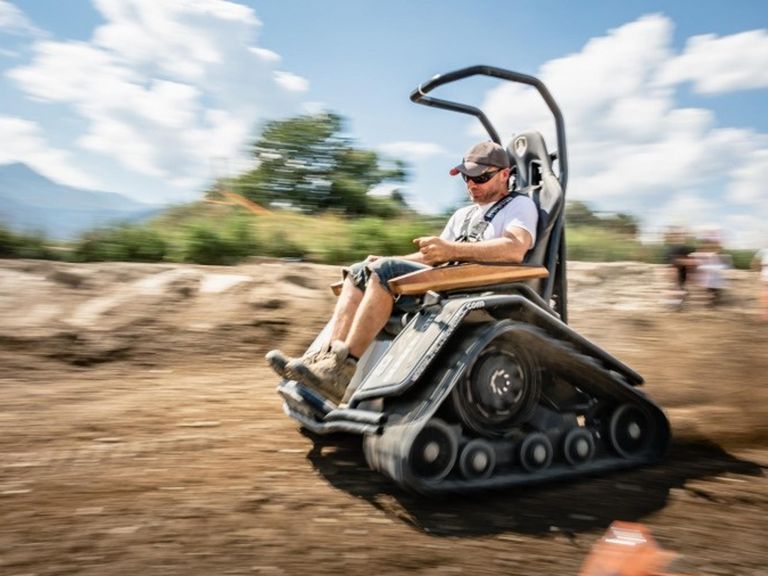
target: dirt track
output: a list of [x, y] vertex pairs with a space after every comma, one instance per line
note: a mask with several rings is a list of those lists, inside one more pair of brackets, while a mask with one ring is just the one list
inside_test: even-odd
[[112, 264], [80, 266], [34, 262], [0, 262], [0, 574], [289, 574], [310, 573], [453, 574], [575, 574], [589, 549], [614, 519], [644, 522], [664, 546], [681, 554], [672, 569], [692, 574], [768, 574], [768, 482], [764, 473], [768, 462], [768, 326], [754, 314], [754, 275], [733, 272], [729, 297], [723, 308], [711, 310], [695, 297], [686, 310], [674, 314], [663, 308], [663, 271], [634, 264], [608, 265], [574, 264], [571, 269], [572, 326], [628, 363], [647, 379], [646, 391], [668, 411], [676, 436], [665, 463], [652, 468], [531, 489], [429, 501], [405, 493], [365, 467], [358, 439], [330, 438], [318, 441], [302, 436], [281, 411], [274, 378], [262, 363], [263, 353], [274, 345], [298, 353], [320, 327], [334, 300], [326, 288], [337, 270], [301, 264], [263, 263], [230, 269]]

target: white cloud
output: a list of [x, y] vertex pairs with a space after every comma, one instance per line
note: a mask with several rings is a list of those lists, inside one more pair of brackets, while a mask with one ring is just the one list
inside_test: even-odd
[[309, 88], [309, 81], [301, 76], [285, 71], [275, 71], [274, 74], [276, 83], [287, 91], [294, 92], [306, 92]]
[[25, 163], [41, 174], [61, 183], [73, 186], [96, 189], [100, 184], [74, 166], [71, 156], [65, 151], [54, 148], [47, 142], [39, 125], [33, 122], [21, 118], [6, 116], [0, 116], [0, 133], [7, 145], [0, 148], [0, 164], [19, 162]]
[[[581, 51], [546, 63], [537, 75], [548, 87], [561, 108], [565, 119], [569, 157], [569, 198], [598, 202], [600, 208], [629, 212], [644, 218], [646, 226], [652, 227], [684, 217], [694, 223], [717, 222], [738, 211], [755, 210], [765, 187], [768, 138], [751, 130], [720, 128], [712, 111], [700, 108], [682, 108], [676, 102], [676, 84], [692, 78], [679, 76], [672, 82], [667, 62], [676, 60], [672, 39], [673, 26], [669, 19], [661, 15], [650, 15], [610, 31], [605, 36], [590, 40]], [[534, 91], [517, 85], [505, 84], [489, 92], [482, 107], [505, 137], [530, 129], [541, 130], [551, 148], [555, 148], [554, 125], [550, 113]], [[708, 70], [712, 84], [736, 86], [717, 65]], [[735, 230], [734, 241], [739, 242], [750, 231]], [[747, 44], [743, 39], [732, 44], [743, 47]], [[729, 46], [731, 37], [719, 39]], [[686, 54], [695, 52], [689, 44]]]
[[276, 63], [282, 60], [281, 56], [277, 53], [271, 50], [265, 48], [257, 47], [250, 47], [249, 51], [256, 55], [262, 60], [266, 62]]
[[201, 80], [209, 67], [221, 64], [227, 52], [235, 45], [245, 51], [254, 31], [261, 24], [249, 7], [224, 0], [196, 0], [192, 2], [177, 0], [158, 2], [154, 0], [95, 0], [95, 5], [107, 20], [106, 24], [96, 29], [93, 38], [94, 45], [117, 56], [131, 67], [155, 70], [191, 81]]
[[768, 181], [768, 147], [761, 149], [753, 150], [741, 165], [734, 169], [732, 174], [733, 178], [728, 186], [728, 199], [734, 202], [747, 205], [761, 203], [768, 206], [768, 194], [766, 190]]
[[286, 72], [276, 79], [273, 66], [280, 56], [254, 43], [261, 24], [250, 7], [223, 0], [167, 0], [93, 0], [105, 21], [87, 42], [42, 40], [33, 43], [31, 61], [6, 73], [32, 99], [64, 105], [71, 115], [84, 120], [82, 133], [75, 141], [81, 147], [118, 163], [126, 169], [179, 187], [200, 186], [209, 178], [212, 160], [218, 158], [240, 159], [246, 155], [245, 144], [257, 120], [297, 109], [301, 102], [284, 91], [308, 88], [307, 80]]
[[406, 160], [421, 160], [435, 156], [446, 154], [447, 152], [444, 148], [437, 144], [431, 142], [409, 141], [395, 141], [397, 142], [386, 143], [378, 146], [377, 149], [383, 153], [394, 157]]
[[40, 32], [14, 4], [6, 0], [0, 0], [0, 32], [5, 32], [19, 34], [40, 34]]
[[722, 37], [718, 37], [711, 34], [693, 37], [688, 40], [684, 52], [672, 60], [661, 70], [660, 77], [662, 81], [671, 84], [689, 81], [693, 83], [695, 90], [700, 93], [717, 93], [754, 88], [768, 87], [768, 31], [764, 29], [750, 31]]
[[402, 190], [402, 186], [395, 184], [380, 184], [370, 189], [367, 193], [370, 196], [379, 197], [383, 197], [388, 198], [392, 196], [392, 193], [398, 190]]

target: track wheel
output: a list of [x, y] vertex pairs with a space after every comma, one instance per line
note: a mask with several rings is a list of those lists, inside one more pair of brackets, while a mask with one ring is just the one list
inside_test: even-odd
[[639, 455], [649, 447], [652, 435], [652, 426], [651, 421], [647, 413], [638, 407], [630, 404], [625, 404], [618, 407], [611, 417], [609, 427], [609, 436], [611, 444], [618, 454], [624, 458], [628, 458]]
[[489, 344], [478, 356], [464, 378], [458, 383], [452, 392], [453, 405], [462, 422], [470, 429], [482, 436], [503, 437], [529, 418], [539, 399], [541, 391], [540, 368], [532, 354], [509, 337], [502, 337]]
[[440, 419], [431, 419], [417, 435], [410, 448], [408, 461], [413, 474], [423, 480], [440, 480], [449, 474], [456, 461], [458, 449], [458, 436], [455, 430]]
[[495, 466], [495, 452], [492, 446], [488, 441], [480, 439], [475, 439], [466, 444], [461, 453], [459, 463], [462, 474], [469, 479], [475, 479], [488, 478], [492, 473]]
[[539, 432], [535, 432], [528, 435], [521, 444], [519, 454], [520, 462], [524, 469], [530, 472], [536, 472], [545, 469], [551, 464], [553, 457], [553, 448], [549, 438], [544, 434]]
[[587, 428], [573, 428], [566, 434], [563, 445], [563, 449], [566, 460], [573, 466], [578, 466], [589, 462], [593, 457], [595, 453], [595, 443], [593, 435]]

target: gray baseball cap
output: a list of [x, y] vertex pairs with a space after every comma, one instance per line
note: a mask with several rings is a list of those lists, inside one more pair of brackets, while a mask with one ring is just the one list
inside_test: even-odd
[[491, 141], [486, 141], [475, 145], [464, 155], [463, 162], [450, 170], [450, 175], [454, 176], [460, 173], [473, 177], [478, 176], [483, 173], [489, 168], [493, 167], [500, 168], [506, 168], [510, 167], [510, 161], [507, 151], [500, 145]]

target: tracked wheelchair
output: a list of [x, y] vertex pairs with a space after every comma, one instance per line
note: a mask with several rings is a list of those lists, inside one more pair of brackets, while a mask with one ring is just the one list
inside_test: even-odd
[[[283, 380], [278, 386], [285, 413], [315, 434], [342, 432], [361, 435], [367, 464], [408, 489], [426, 494], [530, 484], [651, 463], [661, 458], [670, 438], [669, 424], [661, 409], [637, 388], [644, 382], [639, 374], [571, 329], [567, 323], [567, 290], [565, 258], [564, 202], [567, 179], [567, 154], [562, 114], [547, 88], [535, 77], [489, 66], [475, 66], [436, 76], [413, 91], [411, 101], [478, 117], [493, 141], [500, 143], [500, 137], [483, 112], [474, 107], [426, 95], [442, 85], [480, 74], [531, 86], [538, 91], [554, 116], [557, 133], [557, 152], [549, 153], [540, 132], [517, 134], [506, 147], [515, 170], [514, 193], [530, 195], [539, 210], [537, 242], [522, 265], [461, 264], [414, 272], [390, 281], [393, 293], [420, 297], [419, 312], [407, 317], [394, 317], [362, 357], [343, 404], [339, 406], [293, 380]], [[328, 325], [307, 351], [317, 350], [328, 340]]]

